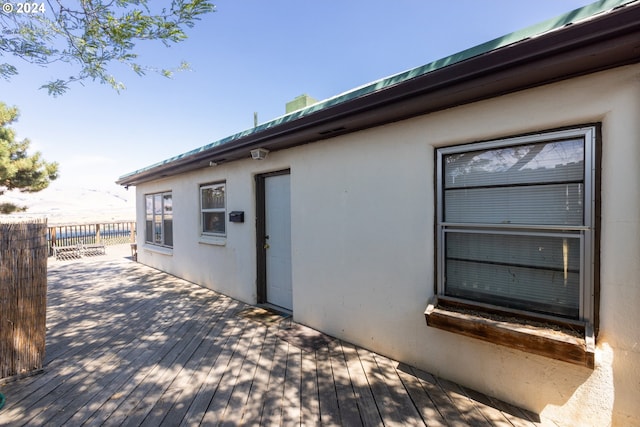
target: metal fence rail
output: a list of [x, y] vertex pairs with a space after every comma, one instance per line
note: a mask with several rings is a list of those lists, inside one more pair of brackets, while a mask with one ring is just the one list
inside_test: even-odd
[[74, 224], [49, 226], [47, 230], [47, 241], [50, 257], [53, 253], [53, 246], [60, 247], [65, 247], [83, 244], [99, 244], [110, 245], [126, 243], [134, 243], [136, 232], [135, 222], [131, 221], [121, 221], [108, 223]]

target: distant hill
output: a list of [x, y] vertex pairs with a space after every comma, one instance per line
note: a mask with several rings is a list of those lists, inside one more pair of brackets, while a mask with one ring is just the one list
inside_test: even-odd
[[125, 190], [121, 187], [114, 186], [113, 189], [69, 188], [56, 187], [52, 186], [38, 193], [23, 193], [12, 191], [0, 196], [0, 202], [10, 202], [20, 206], [26, 206], [28, 211], [5, 216], [3, 218], [47, 217], [49, 225], [121, 221], [135, 221], [135, 190]]

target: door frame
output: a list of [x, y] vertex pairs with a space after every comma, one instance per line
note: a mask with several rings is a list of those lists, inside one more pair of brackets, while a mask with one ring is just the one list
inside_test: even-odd
[[291, 172], [289, 168], [281, 170], [255, 175], [256, 212], [256, 255], [257, 281], [257, 304], [268, 304], [267, 294], [266, 248], [265, 250], [266, 240], [266, 209], [265, 186], [265, 179], [270, 177], [282, 175], [290, 175]]

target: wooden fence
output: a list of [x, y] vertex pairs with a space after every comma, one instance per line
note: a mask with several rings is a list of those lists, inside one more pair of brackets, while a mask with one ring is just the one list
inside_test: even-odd
[[25, 374], [42, 369], [45, 351], [47, 280], [47, 224], [45, 219], [40, 221], [15, 223], [0, 223], [0, 379]]
[[126, 243], [134, 243], [136, 231], [135, 222], [131, 221], [122, 221], [118, 222], [83, 224], [73, 224], [50, 226], [47, 231], [47, 240], [49, 251], [49, 255], [53, 255], [52, 246], [68, 246], [77, 245], [81, 243], [88, 244], [97, 244], [101, 243], [107, 245]]

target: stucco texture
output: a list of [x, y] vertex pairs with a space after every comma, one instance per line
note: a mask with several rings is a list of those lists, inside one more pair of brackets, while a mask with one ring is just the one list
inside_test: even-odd
[[[534, 411], [562, 426], [640, 425], [640, 312], [636, 306], [640, 298], [640, 167], [640, 66], [630, 66], [552, 84], [270, 154], [265, 161], [244, 160], [141, 185], [137, 188], [138, 230], [144, 230], [144, 194], [171, 189], [174, 199], [174, 249], [164, 254], [145, 244], [139, 235], [140, 261], [252, 304], [256, 302], [255, 207], [254, 174], [291, 168], [291, 214], [293, 313], [296, 321]], [[594, 370], [522, 352], [428, 327], [422, 314], [434, 291], [434, 190], [434, 152], [437, 147], [480, 141], [591, 123], [602, 123], [601, 218], [600, 330]], [[245, 210], [246, 220], [243, 224], [227, 223], [227, 237], [215, 242], [203, 242], [199, 234], [198, 185], [222, 180], [227, 182], [228, 210]]]

